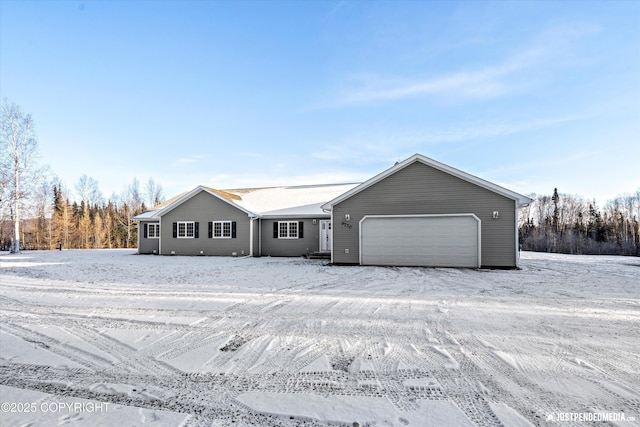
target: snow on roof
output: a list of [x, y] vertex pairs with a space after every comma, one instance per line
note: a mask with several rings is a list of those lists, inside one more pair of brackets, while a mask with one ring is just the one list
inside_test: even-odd
[[134, 220], [156, 219], [165, 213], [160, 210], [172, 210], [171, 206], [182, 201], [184, 197], [199, 189], [208, 191], [218, 196], [233, 205], [260, 216], [298, 217], [303, 216], [315, 216], [326, 215], [321, 206], [328, 201], [357, 186], [357, 182], [347, 184], [330, 184], [276, 187], [252, 188], [219, 190], [214, 188], [202, 186], [174, 197], [159, 205], [153, 210], [145, 212], [135, 217]]
[[263, 215], [267, 214], [272, 215], [280, 214], [291, 215], [317, 215], [326, 214], [321, 210], [321, 205], [359, 185], [356, 183], [348, 184], [333, 184], [275, 187], [247, 189], [236, 189], [224, 190], [229, 193], [241, 196], [241, 200], [233, 200], [233, 202], [247, 210]]
[[172, 204], [179, 199], [184, 196], [188, 192], [183, 192], [157, 205], [152, 209], [144, 212], [134, 217], [133, 220], [138, 220], [153, 219], [156, 213], [160, 210]]
[[190, 192], [179, 195], [156, 207], [155, 210], [143, 213], [133, 218], [136, 220], [153, 219], [161, 216], [200, 191], [206, 191], [233, 205], [246, 212], [251, 216], [274, 217], [318, 216], [323, 215], [334, 205], [369, 187], [401, 169], [415, 162], [420, 162], [497, 193], [515, 200], [519, 206], [525, 206], [530, 203], [532, 199], [472, 175], [419, 154], [415, 154], [363, 183], [331, 184], [234, 189], [220, 190], [204, 186], [197, 187]]
[[152, 210], [150, 211], [146, 211], [132, 218], [134, 220], [141, 220], [152, 219], [154, 215], [156, 212], [156, 210]]

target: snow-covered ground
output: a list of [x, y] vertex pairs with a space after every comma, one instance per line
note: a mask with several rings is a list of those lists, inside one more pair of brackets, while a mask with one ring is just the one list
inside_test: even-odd
[[588, 420], [612, 417], [614, 425], [638, 425], [640, 414], [640, 258], [579, 256], [522, 253], [522, 270], [483, 270], [328, 266], [321, 261], [287, 258], [142, 257], [129, 250], [28, 252], [0, 255], [0, 425], [150, 425], [265, 426], [278, 425], [465, 426], [594, 425]]

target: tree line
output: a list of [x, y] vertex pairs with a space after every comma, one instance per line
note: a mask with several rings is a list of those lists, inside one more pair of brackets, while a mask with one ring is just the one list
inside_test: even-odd
[[132, 219], [138, 214], [156, 206], [164, 201], [162, 186], [150, 177], [142, 189], [137, 178], [121, 192], [105, 199], [100, 191], [98, 181], [86, 175], [81, 176], [75, 186], [76, 199], [49, 168], [39, 163], [38, 144], [31, 115], [23, 113], [17, 105], [5, 99], [0, 107], [0, 250], [18, 252], [22, 249], [47, 249], [66, 248], [132, 248], [137, 246], [137, 223]]
[[[20, 249], [41, 250], [62, 248], [75, 249], [116, 248], [137, 248], [137, 223], [132, 219], [137, 215], [147, 210], [146, 188], [155, 188], [156, 195], [151, 198], [151, 207], [163, 202], [162, 187], [150, 178], [142, 192], [137, 178], [119, 195], [115, 194], [106, 201], [101, 196], [96, 200], [80, 196], [80, 202], [71, 199], [69, 193], [60, 182], [54, 179], [36, 197], [25, 199], [23, 205], [25, 216], [21, 221]], [[11, 250], [14, 239], [12, 225], [12, 221], [4, 214], [0, 226], [0, 250]]]
[[[164, 198], [162, 186], [150, 178], [142, 190], [137, 178], [120, 194], [105, 200], [95, 179], [82, 175], [75, 186], [79, 202], [70, 196], [70, 192], [49, 170], [38, 163], [37, 140], [31, 116], [23, 113], [17, 105], [5, 99], [0, 108], [0, 250], [41, 249], [70, 248], [131, 248], [137, 245], [137, 224], [133, 219], [136, 215], [163, 202]], [[534, 202], [519, 211], [519, 239], [524, 250], [580, 254], [612, 254], [640, 256], [640, 188], [635, 194], [619, 196], [607, 202], [601, 210], [594, 201], [588, 201], [580, 196], [561, 194], [555, 189], [552, 195], [532, 196]]]
[[524, 250], [577, 254], [628, 255], [640, 256], [640, 189], [633, 194], [622, 195], [608, 201], [602, 209], [598, 208], [595, 200], [589, 201], [577, 195], [560, 194], [555, 188], [552, 195], [533, 196], [534, 200], [529, 206], [520, 210], [520, 242]]

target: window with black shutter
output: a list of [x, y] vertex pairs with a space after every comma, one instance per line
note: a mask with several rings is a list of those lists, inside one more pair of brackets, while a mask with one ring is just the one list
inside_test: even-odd
[[210, 225], [210, 237], [217, 239], [222, 238], [236, 238], [236, 222], [228, 221], [214, 221], [209, 223]]
[[144, 238], [152, 239], [156, 239], [160, 238], [160, 224], [158, 223], [148, 223], [144, 225], [143, 230], [143, 234]]
[[283, 239], [297, 239], [303, 237], [303, 221], [279, 221], [274, 223], [274, 238]]
[[181, 238], [197, 238], [198, 236], [199, 223], [192, 221], [180, 221], [173, 224], [174, 229], [173, 231], [174, 237]]

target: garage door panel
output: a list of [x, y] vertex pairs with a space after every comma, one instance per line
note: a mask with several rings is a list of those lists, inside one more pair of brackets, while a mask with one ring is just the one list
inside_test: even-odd
[[479, 220], [474, 215], [450, 216], [377, 217], [366, 217], [361, 223], [360, 235], [361, 241], [361, 264], [372, 265], [430, 266], [437, 267], [477, 267], [479, 258]]

